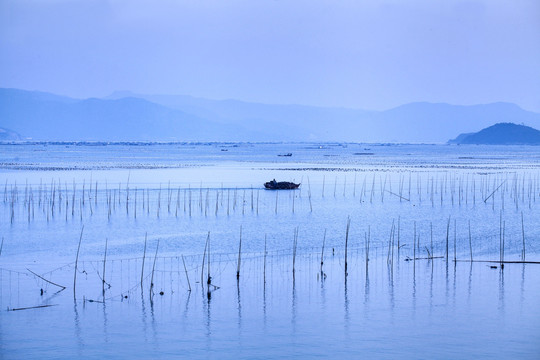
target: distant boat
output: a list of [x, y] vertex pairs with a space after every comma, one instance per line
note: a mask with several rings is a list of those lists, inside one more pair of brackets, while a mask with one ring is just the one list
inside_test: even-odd
[[292, 182], [277, 182], [274, 178], [272, 181], [268, 182], [267, 181], [264, 185], [266, 189], [275, 190], [288, 190], [297, 189], [300, 185], [300, 183], [296, 184]]
[[279, 154], [276, 156], [283, 157], [291, 157], [292, 155], [292, 153], [288, 153], [286, 154]]

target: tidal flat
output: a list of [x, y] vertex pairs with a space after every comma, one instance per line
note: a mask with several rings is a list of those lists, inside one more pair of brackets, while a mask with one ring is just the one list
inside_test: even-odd
[[[540, 154], [535, 146], [477, 146], [302, 143], [15, 143], [0, 145], [0, 351], [4, 358], [108, 357], [261, 358], [291, 357], [450, 358], [538, 358], [540, 351]], [[301, 183], [299, 190], [265, 190], [262, 183], [274, 179]]]

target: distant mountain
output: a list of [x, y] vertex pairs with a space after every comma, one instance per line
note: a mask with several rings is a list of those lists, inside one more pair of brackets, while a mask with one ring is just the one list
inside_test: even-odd
[[513, 104], [501, 103], [467, 106], [426, 103], [411, 103], [385, 111], [370, 111], [344, 108], [252, 103], [235, 100], [212, 100], [179, 95], [146, 95], [127, 92], [117, 92], [103, 99], [76, 99], [44, 93], [12, 89], [0, 89], [0, 125], [37, 140], [104, 140], [199, 141], [320, 141], [445, 143], [451, 134], [461, 131], [472, 132], [479, 128], [486, 127], [496, 122], [517, 122], [540, 127], [540, 114], [526, 111]]
[[461, 134], [455, 139], [450, 141], [450, 143], [465, 144], [493, 144], [504, 145], [517, 144], [540, 145], [540, 131], [537, 130], [531, 127], [509, 123], [499, 123], [475, 133], [469, 134]]
[[290, 140], [297, 141], [320, 140], [351, 141], [358, 141], [358, 134], [350, 134], [352, 127], [358, 131], [359, 120], [373, 112], [356, 109], [294, 105], [284, 105], [253, 103], [236, 100], [213, 100], [181, 95], [144, 95], [124, 91], [114, 93], [106, 98], [113, 99], [119, 99], [128, 96], [144, 99], [171, 108], [179, 110], [204, 118], [211, 119], [222, 124], [230, 124], [239, 125], [248, 132], [272, 134], [271, 140]]
[[385, 111], [370, 111], [355, 109], [290, 105], [275, 105], [250, 103], [234, 100], [211, 100], [179, 95], [146, 95], [127, 92], [116, 92], [109, 98], [119, 98], [130, 96], [145, 99], [169, 107], [182, 110], [204, 118], [211, 118], [222, 123], [234, 123], [255, 131], [263, 131], [272, 127], [279, 127], [281, 136], [294, 134], [296, 140], [304, 141], [309, 140], [381, 142], [434, 142], [443, 143], [447, 141], [448, 135], [463, 130], [471, 132], [480, 127], [485, 127], [497, 122], [514, 121], [540, 127], [540, 114], [526, 111], [514, 104], [500, 102], [491, 104], [466, 106], [421, 102], [407, 104]]
[[221, 124], [141, 99], [135, 98], [124, 98], [116, 100], [91, 99], [79, 100], [53, 96], [46, 96], [42, 93], [8, 89], [0, 89], [0, 126], [13, 129], [35, 140], [87, 140], [120, 141], [128, 140], [151, 141], [158, 140], [162, 141], [233, 140], [243, 140], [236, 135], [241, 132], [240, 128]]
[[540, 126], [540, 114], [526, 111], [514, 104], [500, 102], [482, 105], [460, 106], [441, 103], [430, 103], [421, 102], [407, 104], [375, 115], [377, 125], [372, 134], [378, 138], [384, 138], [396, 141], [421, 142], [435, 142], [442, 143], [446, 142], [450, 134], [454, 134], [460, 131], [472, 132], [479, 128], [486, 127], [498, 122], [519, 122], [534, 126]]
[[0, 128], [0, 141], [7, 141], [16, 140], [20, 140], [22, 139], [21, 135], [15, 132], [8, 129], [2, 128]]

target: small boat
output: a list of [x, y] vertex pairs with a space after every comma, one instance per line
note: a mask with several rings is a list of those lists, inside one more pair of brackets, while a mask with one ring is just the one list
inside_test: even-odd
[[287, 153], [285, 154], [279, 154], [276, 156], [281, 157], [291, 157], [292, 155], [292, 153]]
[[300, 185], [300, 183], [296, 184], [292, 182], [277, 182], [274, 178], [272, 181], [268, 182], [267, 181], [264, 185], [266, 189], [275, 190], [288, 190], [297, 189]]

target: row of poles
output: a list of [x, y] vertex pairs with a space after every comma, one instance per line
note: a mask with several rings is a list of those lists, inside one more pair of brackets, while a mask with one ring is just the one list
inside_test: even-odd
[[[106, 181], [104, 190], [99, 189], [98, 181], [90, 182], [88, 188], [84, 179], [80, 191], [75, 180], [70, 190], [65, 182], [63, 187], [61, 182], [52, 180], [50, 186], [41, 181], [37, 190], [26, 182], [23, 193], [16, 183], [4, 185], [3, 203], [9, 206], [11, 223], [15, 222], [16, 205], [21, 204], [26, 211], [29, 223], [35, 218], [36, 208], [43, 213], [48, 221], [64, 213], [65, 221], [76, 216], [77, 210], [82, 221], [86, 209], [92, 217], [98, 206], [98, 198], [104, 197], [108, 219], [120, 209], [124, 208], [127, 214], [137, 218], [138, 212], [149, 216], [152, 212], [159, 218], [163, 212], [162, 206], [167, 208], [167, 214], [173, 213], [176, 217], [182, 212], [191, 216], [197, 211], [207, 216], [213, 212], [216, 216], [220, 210], [228, 215], [241, 209], [243, 215], [249, 207], [252, 212], [259, 214], [260, 189], [216, 188], [200, 188], [183, 187], [171, 187], [170, 181], [164, 190], [160, 185], [158, 189], [130, 188], [129, 179], [124, 188], [120, 182], [117, 188], [109, 188]], [[540, 177], [536, 174], [504, 173], [480, 176], [480, 181], [475, 174], [458, 175], [445, 173], [443, 177], [427, 175], [422, 181], [420, 173], [416, 173], [416, 202], [429, 201], [433, 207], [437, 204], [443, 206], [446, 200], [450, 200], [452, 205], [491, 204], [494, 211], [497, 198], [501, 209], [505, 210], [507, 196], [518, 212], [521, 204], [531, 208], [540, 192]], [[386, 196], [395, 196], [402, 202], [414, 201], [411, 197], [411, 190], [415, 182], [410, 172], [408, 176], [400, 175], [396, 186], [388, 174], [371, 175], [366, 174], [361, 182], [357, 183], [356, 173], [352, 185], [352, 197], [359, 197], [359, 201], [372, 203], [378, 198], [383, 203]], [[295, 212], [295, 198], [302, 198], [302, 191], [289, 193], [292, 212]], [[313, 211], [311, 183], [307, 177], [307, 197], [309, 201], [309, 210]], [[321, 197], [327, 196], [326, 176], [323, 175]], [[278, 212], [279, 191], [275, 191], [274, 213]], [[334, 177], [333, 196], [337, 198], [338, 178]], [[347, 176], [343, 181], [343, 198], [347, 193]]]

